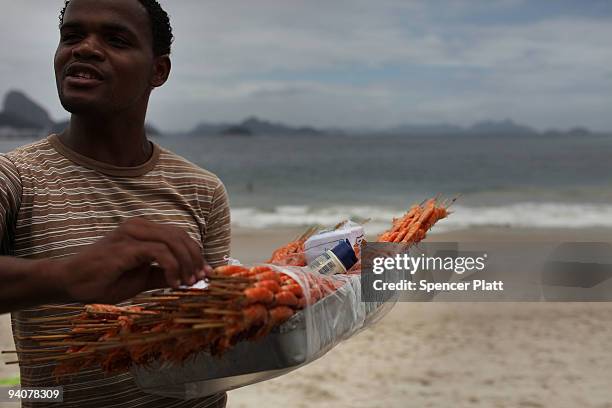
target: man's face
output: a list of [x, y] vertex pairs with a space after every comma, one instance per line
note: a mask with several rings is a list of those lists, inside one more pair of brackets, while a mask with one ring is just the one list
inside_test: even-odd
[[152, 48], [152, 37], [150, 21], [147, 11], [137, 0], [72, 0], [68, 5], [60, 31], [60, 41], [56, 51], [54, 63], [57, 86], [60, 100], [65, 109], [72, 113], [114, 113], [138, 108], [146, 109], [149, 94], [153, 86], [162, 85], [156, 84], [155, 59]]

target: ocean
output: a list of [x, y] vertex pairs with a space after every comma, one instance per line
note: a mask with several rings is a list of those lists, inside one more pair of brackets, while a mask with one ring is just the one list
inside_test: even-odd
[[[225, 183], [231, 198], [233, 225], [254, 228], [268, 228], [278, 226], [332, 225], [346, 218], [362, 221], [369, 218], [368, 233], [384, 230], [393, 217], [399, 215], [413, 204], [434, 196], [458, 199], [452, 207], [454, 214], [435, 228], [439, 230], [484, 226], [554, 227], [573, 228], [597, 226], [612, 227], [612, 137], [598, 135], [574, 136], [507, 136], [483, 135], [441, 136], [341, 136], [237, 136], [161, 137], [154, 139], [159, 144], [216, 173]], [[0, 140], [0, 153], [30, 141], [16, 140]]]

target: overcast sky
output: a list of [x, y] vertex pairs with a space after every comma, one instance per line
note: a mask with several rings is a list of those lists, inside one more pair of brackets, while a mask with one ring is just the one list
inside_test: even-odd
[[[173, 71], [169, 82], [153, 94], [148, 120], [163, 130], [189, 129], [201, 121], [237, 121], [251, 115], [298, 125], [354, 127], [379, 127], [405, 123], [419, 124], [441, 122], [467, 125], [479, 120], [512, 118], [540, 129], [586, 126], [596, 130], [612, 130], [612, 0], [499, 0], [442, 0], [438, 1], [378, 0], [228, 0], [224, 1], [166, 0], [161, 2], [170, 14], [176, 37], [173, 52]], [[57, 99], [51, 62], [58, 38], [57, 15], [64, 0], [1, 0], [0, 33], [3, 42], [0, 58], [0, 96], [10, 89], [20, 89], [48, 108], [55, 120], [67, 117]]]

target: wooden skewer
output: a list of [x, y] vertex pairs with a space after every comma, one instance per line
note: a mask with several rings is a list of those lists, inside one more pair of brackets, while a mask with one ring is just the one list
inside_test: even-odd
[[114, 323], [115, 323], [119, 320], [115, 319], [102, 318], [98, 319], [73, 319], [72, 324], [92, 324], [109, 323], [107, 324]]
[[[249, 284], [255, 282], [257, 279], [252, 275], [247, 276], [226, 276], [222, 279], [214, 278], [208, 280], [209, 286], [201, 290], [205, 291], [213, 284], [218, 284], [222, 283], [227, 284]], [[248, 270], [243, 272], [251, 272]]]
[[[109, 340], [99, 341], [79, 341], [73, 340], [71, 341], [67, 341], [57, 342], [50, 341], [46, 343], [46, 345], [59, 346], [64, 346], [68, 347], [73, 346], [95, 346], [103, 344], [110, 343], [110, 341]], [[121, 344], [118, 341], [117, 344]]]
[[204, 291], [200, 292], [172, 292], [168, 294], [172, 296], [183, 297], [187, 297], [196, 296], [194, 297], [201, 296], [205, 296], [207, 295], [207, 291]]
[[158, 313], [151, 311], [133, 311], [127, 310], [122, 312], [123, 314], [141, 316], [150, 316], [158, 314]]
[[[180, 309], [179, 305], [159, 305], [157, 306], [153, 306], [149, 309], [162, 312], [174, 312], [179, 310]], [[137, 323], [141, 324], [143, 323], [139, 322]]]
[[44, 317], [30, 318], [26, 319], [27, 324], [28, 323], [35, 323], [51, 321], [74, 320], [72, 319], [76, 316], [73, 315], [69, 316], [54, 316]]
[[135, 301], [146, 303], [158, 302], [173, 301], [178, 300], [181, 298], [177, 296], [154, 296], [152, 297], [146, 297], [136, 298]]
[[295, 241], [301, 240], [305, 240], [309, 238], [311, 236], [317, 231], [317, 227], [313, 226], [311, 226], [297, 239]]
[[225, 323], [218, 321], [208, 319], [196, 318], [176, 318], [172, 321], [178, 324], [201, 324], [205, 323], [220, 324], [225, 325]]
[[119, 342], [111, 344], [103, 344], [97, 343], [101, 346], [95, 348], [96, 351], [106, 350], [121, 347], [126, 347], [143, 344], [152, 343], [174, 338], [186, 334], [195, 332], [196, 330], [190, 328], [188, 329], [175, 330], [167, 333], [161, 333], [153, 335], [148, 337], [144, 337], [140, 336], [139, 338]]
[[244, 296], [244, 293], [239, 291], [231, 291], [219, 288], [211, 288], [210, 292], [213, 294], [218, 294], [236, 296]]
[[206, 302], [194, 302], [181, 304], [180, 307], [181, 309], [202, 308], [206, 308], [212, 306], [214, 307], [219, 306], [226, 304], [226, 302], [220, 303], [222, 302], [212, 302], [208, 301]]
[[133, 320], [134, 324], [145, 324], [151, 321], [158, 321], [164, 317], [163, 314], [154, 310], [151, 310], [151, 312], [156, 312], [148, 315], [145, 315], [135, 316]]
[[453, 205], [461, 196], [461, 194], [458, 194], [456, 197], [452, 198], [448, 204], [444, 206], [447, 208], [447, 209]]
[[212, 282], [212, 281], [219, 280], [232, 280], [237, 281], [252, 282], [256, 280], [255, 278], [243, 277], [230, 276], [222, 275], [212, 275], [207, 277], [208, 280]]
[[108, 315], [119, 316], [126, 312], [122, 312], [106, 311], [88, 310], [87, 313], [89, 315]]
[[150, 322], [139, 323], [139, 327], [140, 326], [144, 328], [145, 327], [151, 327], [156, 325], [160, 323], [162, 321], [148, 321]]
[[[252, 285], [252, 282], [247, 282], [241, 283], [243, 282], [211, 282], [210, 286], [207, 288], [224, 287], [236, 288], [238, 289], [246, 287]], [[206, 295], [206, 293], [203, 294]]]
[[[103, 333], [107, 332], [109, 328], [100, 327], [101, 328], [82, 328], [84, 329], [79, 328], [79, 330], [72, 331], [71, 334], [75, 335], [84, 334]], [[118, 326], [111, 326], [110, 328], [113, 328]]]
[[80, 324], [74, 323], [71, 325], [54, 324], [42, 325], [42, 328], [46, 329], [61, 328], [67, 329], [84, 328], [112, 328], [120, 325], [117, 323], [96, 323]]
[[123, 310], [119, 312], [109, 311], [88, 310], [87, 313], [91, 315], [112, 315], [116, 316], [127, 315], [150, 315], [154, 314], [153, 312], [141, 311]]
[[246, 287], [252, 286], [257, 280], [247, 281], [238, 281], [234, 282], [230, 281], [211, 281], [207, 289], [210, 293], [211, 290], [227, 288], [234, 289], [241, 291]]
[[209, 309], [204, 309], [203, 312], [206, 313], [213, 314], [238, 315], [242, 315], [242, 312], [240, 311], [229, 310]]
[[85, 307], [81, 306], [77, 306], [59, 305], [55, 305], [51, 304], [49, 305], [43, 305], [44, 308], [51, 309], [70, 310], [83, 311]]
[[24, 336], [18, 336], [16, 337], [20, 340], [46, 340], [57, 339], [68, 338], [72, 336], [71, 334], [57, 334], [53, 335], [46, 335]]
[[[178, 305], [179, 307], [183, 307], [184, 305], [199, 304], [206, 304], [224, 306], [230, 303], [230, 301], [228, 300], [216, 299], [211, 299], [209, 295], [206, 298], [199, 302], [194, 302], [188, 301], [190, 302], [184, 302]], [[195, 300], [200, 300], [198, 299], [192, 299]]]
[[191, 328], [196, 329], [201, 329], [216, 328], [220, 328], [225, 326], [225, 323], [203, 323], [201, 324], [196, 324]]
[[232, 301], [236, 299], [236, 295], [228, 295], [227, 293], [223, 293], [219, 290], [211, 292], [204, 298], [192, 298], [195, 300], [200, 300], [200, 299], [208, 301], [224, 302], [226, 303]]
[[12, 354], [21, 353], [25, 354], [38, 353], [54, 353], [58, 351], [59, 350], [52, 350], [34, 349], [30, 349], [28, 350], [24, 349], [21, 349], [17, 350], [5, 350], [1, 351], [1, 354]]
[[[92, 350], [88, 351], [88, 353], [94, 353], [107, 350], [138, 345], [158, 342], [174, 338], [191, 333], [212, 328], [220, 328], [226, 325], [223, 323], [206, 323], [202, 324], [198, 324], [192, 328], [186, 329], [176, 330], [166, 333], [157, 334], [153, 336], [143, 337], [139, 334], [142, 337], [133, 339], [120, 341], [104, 342], [66, 342], [61, 344], [68, 345], [88, 345], [96, 347]], [[84, 352], [71, 353], [74, 354], [78, 354], [85, 355]], [[44, 361], [53, 361], [52, 357]], [[114, 338], [111, 340], [118, 339], [119, 341], [119, 338]], [[69, 358], [71, 357], [65, 357], [62, 359]], [[74, 356], [73, 358], [81, 356]]]

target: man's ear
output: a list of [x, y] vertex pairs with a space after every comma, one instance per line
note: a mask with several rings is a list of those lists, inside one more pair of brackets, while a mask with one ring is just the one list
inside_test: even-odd
[[151, 80], [151, 86], [155, 88], [163, 85], [167, 80], [169, 76], [171, 69], [171, 61], [169, 55], [162, 55], [154, 58], [153, 74]]

